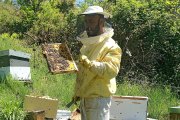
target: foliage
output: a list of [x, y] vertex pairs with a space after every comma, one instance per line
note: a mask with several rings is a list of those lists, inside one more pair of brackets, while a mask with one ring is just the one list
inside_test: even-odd
[[5, 4], [0, 2], [0, 34], [6, 32], [7, 32], [11, 34], [18, 29], [16, 27], [18, 23], [18, 21], [19, 23], [21, 19], [20, 18], [20, 14], [17, 8], [12, 5], [8, 4]]
[[[17, 0], [18, 6], [19, 4], [23, 11], [24, 10], [25, 10], [26, 7], [28, 10], [31, 10], [36, 13], [39, 9], [41, 2], [45, 1], [43, 0], [35, 0], [31, 1], [25, 0]], [[27, 12], [27, 11], [26, 10], [26, 12]]]
[[65, 14], [69, 13], [69, 11], [73, 10], [71, 9], [75, 7], [74, 6], [75, 0], [71, 0], [65, 1], [66, 0], [59, 2], [58, 3], [56, 7], [61, 11], [61, 12]]
[[33, 37], [37, 37], [33, 39], [35, 40], [34, 42], [44, 43], [47, 42], [54, 42], [58, 40], [59, 40], [60, 36], [59, 31], [64, 28], [62, 27], [67, 23], [63, 22], [64, 16], [62, 13], [60, 13], [58, 9], [53, 7], [50, 2], [43, 2], [40, 6], [40, 8], [41, 10], [37, 12], [37, 21], [34, 22], [33, 25], [28, 34], [31, 34], [35, 36]]
[[[30, 10], [24, 11], [26, 10], [21, 10], [30, 18], [26, 18], [25, 21], [29, 24], [27, 24], [26, 28], [29, 28], [29, 30], [24, 30], [26, 31], [25, 33], [27, 36], [28, 40], [30, 44], [34, 44], [39, 45], [44, 43], [61, 42], [61, 43], [66, 42], [73, 52], [73, 55], [78, 53], [79, 49], [78, 44], [78, 42], [74, 40], [76, 40], [77, 31], [76, 22], [78, 11], [79, 13], [78, 9], [77, 9], [72, 6], [72, 2], [74, 1], [71, 1], [65, 4], [68, 4], [69, 8], [68, 12], [65, 10], [68, 10], [64, 8], [64, 4], [63, 2], [53, 1], [43, 1], [39, 6], [39, 7], [38, 11], [34, 12], [30, 7]], [[31, 13], [33, 14], [29, 15], [27, 14]], [[22, 9], [24, 8], [22, 7], [21, 7]], [[27, 9], [29, 8], [28, 6]], [[35, 16], [37, 17], [32, 17]]]
[[[180, 21], [178, 15], [179, 8], [178, 7], [178, 1], [155, 1], [147, 2], [132, 0], [118, 0], [117, 4], [114, 8], [113, 13], [114, 17], [113, 18], [115, 33], [114, 39], [118, 41], [118, 43], [122, 46], [124, 55], [123, 53], [122, 69], [121, 74], [122, 76], [127, 75], [130, 79], [139, 80], [143, 80], [147, 78], [151, 81], [163, 82], [163, 83], [179, 85], [179, 60], [180, 54], [179, 56], [180, 50], [179, 52], [180, 43], [179, 39], [180, 35], [179, 30]], [[146, 77], [142, 77], [143, 74]]]
[[29, 31], [29, 30], [32, 26], [34, 21], [36, 21], [37, 16], [33, 10], [32, 7], [21, 6], [20, 10], [21, 16], [21, 21], [18, 25], [17, 27], [19, 28], [19, 32], [24, 34], [25, 33], [28, 31]]

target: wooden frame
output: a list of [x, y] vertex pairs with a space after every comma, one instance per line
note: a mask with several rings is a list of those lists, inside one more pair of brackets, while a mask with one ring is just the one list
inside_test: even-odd
[[70, 73], [77, 72], [78, 70], [78, 69], [73, 59], [69, 49], [66, 43], [54, 43], [50, 44], [43, 44], [42, 47], [43, 53], [47, 61], [50, 72], [54, 73], [52, 74], [65, 73]]

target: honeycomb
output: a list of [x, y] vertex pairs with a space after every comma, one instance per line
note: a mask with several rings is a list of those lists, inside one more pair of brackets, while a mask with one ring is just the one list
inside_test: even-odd
[[43, 53], [47, 61], [50, 72], [55, 73], [77, 72], [78, 70], [76, 65], [69, 50], [68, 46], [64, 43], [55, 43], [51, 44], [46, 44], [42, 45], [42, 47]]

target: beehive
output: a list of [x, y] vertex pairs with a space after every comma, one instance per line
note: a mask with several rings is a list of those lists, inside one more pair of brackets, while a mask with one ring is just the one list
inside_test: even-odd
[[110, 120], [146, 120], [147, 116], [147, 109], [148, 101], [148, 97], [136, 96], [113, 96], [112, 98], [111, 105], [112, 103], [110, 110]]
[[30, 66], [29, 60], [30, 58], [30, 54], [25, 53], [20, 51], [10, 50], [11, 49], [7, 50], [0, 51], [0, 77], [1, 79], [8, 75], [9, 73], [14, 79], [19, 80], [29, 80], [31, 79]]
[[180, 120], [180, 106], [176, 106], [178, 107], [171, 107], [169, 108], [170, 116], [170, 120]]
[[44, 54], [46, 59], [48, 63], [48, 65], [50, 72], [55, 73], [55, 74], [58, 73], [64, 73], [77, 72], [77, 70], [78, 70], [76, 65], [73, 59], [69, 49], [67, 45], [64, 43], [54, 43], [52, 44], [46, 44], [42, 45], [43, 54]]

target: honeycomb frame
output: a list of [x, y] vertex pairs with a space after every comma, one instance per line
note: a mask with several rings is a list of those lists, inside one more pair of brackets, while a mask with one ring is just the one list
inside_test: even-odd
[[49, 71], [54, 74], [66, 73], [70, 73], [77, 72], [78, 70], [78, 69], [73, 59], [69, 49], [66, 43], [52, 43], [50, 44], [43, 44], [42, 46], [42, 50], [45, 58], [46, 58], [48, 65]]

